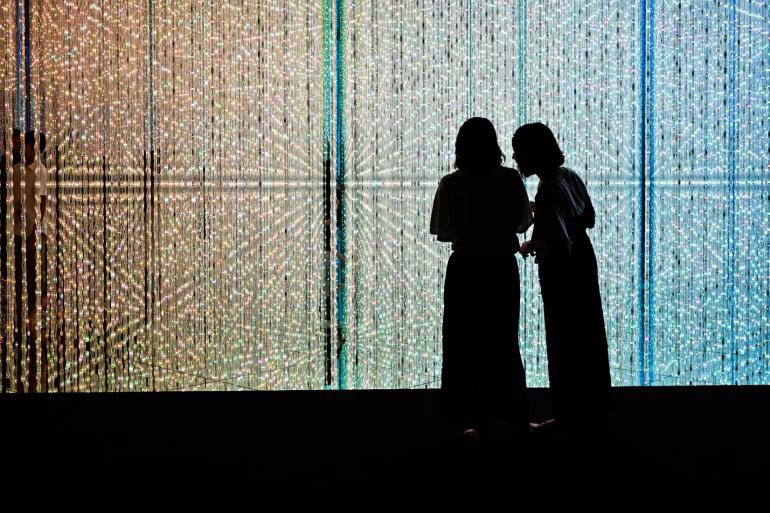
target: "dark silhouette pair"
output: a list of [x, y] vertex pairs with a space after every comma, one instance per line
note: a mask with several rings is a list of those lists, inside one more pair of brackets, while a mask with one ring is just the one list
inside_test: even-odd
[[[430, 230], [439, 241], [451, 242], [453, 251], [448, 261], [445, 279], [442, 333], [443, 349], [441, 415], [460, 424], [467, 436], [480, 439], [489, 431], [493, 418], [512, 423], [519, 431], [530, 431], [525, 375], [520, 353], [518, 332], [520, 292], [517, 254], [536, 257], [544, 312], [549, 374], [554, 420], [543, 425], [570, 433], [601, 428], [605, 419], [610, 383], [607, 347], [595, 254], [586, 230], [595, 226], [595, 212], [584, 183], [577, 174], [564, 166], [564, 156], [551, 130], [540, 122], [521, 126], [512, 138], [513, 156], [519, 170], [503, 167], [504, 159], [493, 124], [485, 118], [471, 118], [460, 127], [455, 144], [455, 171], [441, 179], [434, 200]], [[540, 179], [534, 203], [530, 203], [522, 178], [534, 175]], [[526, 232], [533, 223], [532, 238], [520, 245], [517, 234]]]

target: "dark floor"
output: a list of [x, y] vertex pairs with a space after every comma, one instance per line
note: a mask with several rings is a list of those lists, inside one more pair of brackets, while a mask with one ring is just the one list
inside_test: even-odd
[[[690, 490], [694, 487], [736, 490], [751, 483], [767, 483], [770, 478], [770, 387], [697, 387], [689, 388], [614, 388], [615, 407], [607, 434], [594, 440], [511, 437], [502, 427], [482, 446], [467, 447], [453, 429], [438, 419], [438, 391], [282, 392], [246, 393], [71, 394], [67, 395], [0, 396], [0, 421], [3, 427], [4, 476], [81, 486], [96, 482], [102, 487], [142, 489], [155, 484], [201, 486], [226, 483], [253, 494], [337, 494], [387, 498], [409, 492], [429, 496], [469, 490], [540, 496], [561, 488], [603, 494], [610, 490], [629, 497], [655, 489]], [[534, 418], [546, 418], [549, 410], [548, 390], [534, 389], [530, 395]]]

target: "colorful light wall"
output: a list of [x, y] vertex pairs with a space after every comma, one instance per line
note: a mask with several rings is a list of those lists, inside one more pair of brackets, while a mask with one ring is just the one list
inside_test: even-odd
[[[428, 235], [430, 208], [438, 179], [452, 170], [454, 136], [464, 118], [485, 115], [495, 123], [506, 154], [516, 126], [539, 119], [554, 128], [571, 166], [584, 177], [599, 215], [592, 237], [598, 253], [613, 380], [615, 385], [767, 384], [770, 335], [770, 5], [767, 1], [471, 1], [366, 2], [331, 0], [317, 2], [194, 0], [14, 0], [0, 5], [0, 122], [4, 155], [0, 195], [0, 271], [2, 388], [7, 391], [126, 391], [437, 387], [440, 383], [442, 286], [449, 249]], [[547, 386], [547, 365], [536, 269], [531, 261], [522, 262], [521, 344], [530, 386]], [[35, 158], [47, 165], [47, 187], [42, 190], [40, 171], [24, 164], [24, 144], [34, 139]], [[12, 129], [21, 132], [21, 164], [14, 176]]]

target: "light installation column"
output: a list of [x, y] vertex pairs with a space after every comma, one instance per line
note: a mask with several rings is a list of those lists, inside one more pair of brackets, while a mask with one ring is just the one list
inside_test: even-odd
[[335, 149], [336, 159], [336, 227], [337, 241], [336, 262], [337, 266], [336, 295], [337, 321], [337, 357], [338, 389], [345, 389], [347, 385], [347, 279], [347, 237], [346, 206], [347, 202], [346, 189], [346, 145], [345, 132], [346, 122], [344, 114], [345, 110], [345, 0], [335, 0], [336, 37], [335, 56], [336, 81], [335, 85], [336, 97], [335, 107], [336, 115]]
[[[32, 43], [31, 90], [35, 93], [45, 81], [51, 106], [47, 124], [58, 157], [51, 167], [51, 258], [47, 268], [52, 321], [32, 327], [42, 342], [43, 330], [56, 340], [56, 352], [47, 362], [38, 353], [35, 377], [59, 391], [321, 388], [324, 384], [323, 229], [323, 83], [315, 80], [324, 63], [323, 48], [313, 42], [324, 32], [323, 13], [316, 4], [245, 3], [148, 0], [93, 5], [89, 2], [30, 2]], [[30, 380], [26, 349], [21, 344], [4, 357], [8, 376], [18, 377], [22, 387], [6, 382], [6, 388], [22, 390]], [[3, 24], [3, 53], [17, 57], [16, 12], [4, 4], [2, 14], [14, 24]], [[16, 72], [24, 73], [24, 61], [3, 71], [3, 97], [16, 89]], [[18, 305], [26, 305], [24, 276], [5, 282], [22, 292]], [[24, 266], [5, 261], [12, 273]], [[6, 313], [22, 313], [12, 302]], [[42, 280], [42, 255], [35, 260]]]
[[655, 288], [649, 311], [655, 321], [649, 332], [655, 344], [650, 349], [650, 363], [654, 384], [755, 384], [767, 382], [768, 328], [768, 306], [768, 238], [770, 218], [767, 153], [770, 112], [768, 64], [768, 2], [741, 0], [726, 2], [671, 2], [655, 1], [656, 31], [653, 38], [656, 66], [654, 86], [655, 133], [650, 135], [655, 150], [649, 153], [655, 169], [655, 196], [648, 202], [655, 221], [650, 227], [650, 241], [656, 250], [649, 264], [653, 271]]
[[347, 365], [350, 388], [400, 388], [438, 385], [440, 377], [440, 332], [444, 270], [449, 248], [435, 244], [427, 230], [433, 193], [440, 177], [452, 168], [455, 131], [469, 114], [470, 94], [469, 41], [470, 3], [429, 0], [414, 3], [346, 2], [346, 99], [344, 110], [347, 121], [346, 141], [348, 265], [347, 312], [349, 354]]
[[[621, 1], [561, 2], [546, 0], [528, 0], [522, 22], [524, 48], [517, 51], [523, 55], [521, 80], [526, 86], [526, 94], [519, 92], [524, 103], [518, 110], [517, 122], [542, 121], [553, 129], [566, 155], [566, 164], [583, 177], [597, 212], [596, 226], [590, 233], [597, 255], [613, 384], [637, 385], [644, 359], [637, 350], [644, 301], [640, 291], [645, 284], [640, 273], [643, 209], [640, 187], [643, 161], [639, 158], [641, 115], [640, 88], [643, 81], [640, 59], [645, 47], [640, 41], [640, 5]], [[548, 385], [541, 303], [536, 265], [529, 259], [522, 264], [521, 341], [529, 385]], [[536, 181], [529, 180], [530, 196], [534, 198]], [[501, 135], [507, 142], [511, 135]]]

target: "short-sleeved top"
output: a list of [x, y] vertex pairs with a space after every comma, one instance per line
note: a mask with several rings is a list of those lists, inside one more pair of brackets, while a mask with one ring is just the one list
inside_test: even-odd
[[519, 250], [519, 242], [516, 234], [525, 232], [532, 219], [528, 196], [520, 173], [513, 169], [501, 166], [487, 170], [456, 171], [442, 178], [435, 194], [431, 216], [430, 233], [436, 235], [438, 241], [451, 242], [453, 250], [462, 250], [480, 253], [507, 253]]
[[536, 208], [532, 240], [544, 243], [548, 255], [559, 256], [569, 255], [573, 244], [578, 236], [585, 235], [586, 228], [593, 228], [595, 221], [595, 211], [585, 185], [577, 173], [567, 168], [560, 168], [559, 172], [553, 179], [541, 180], [535, 199]]

